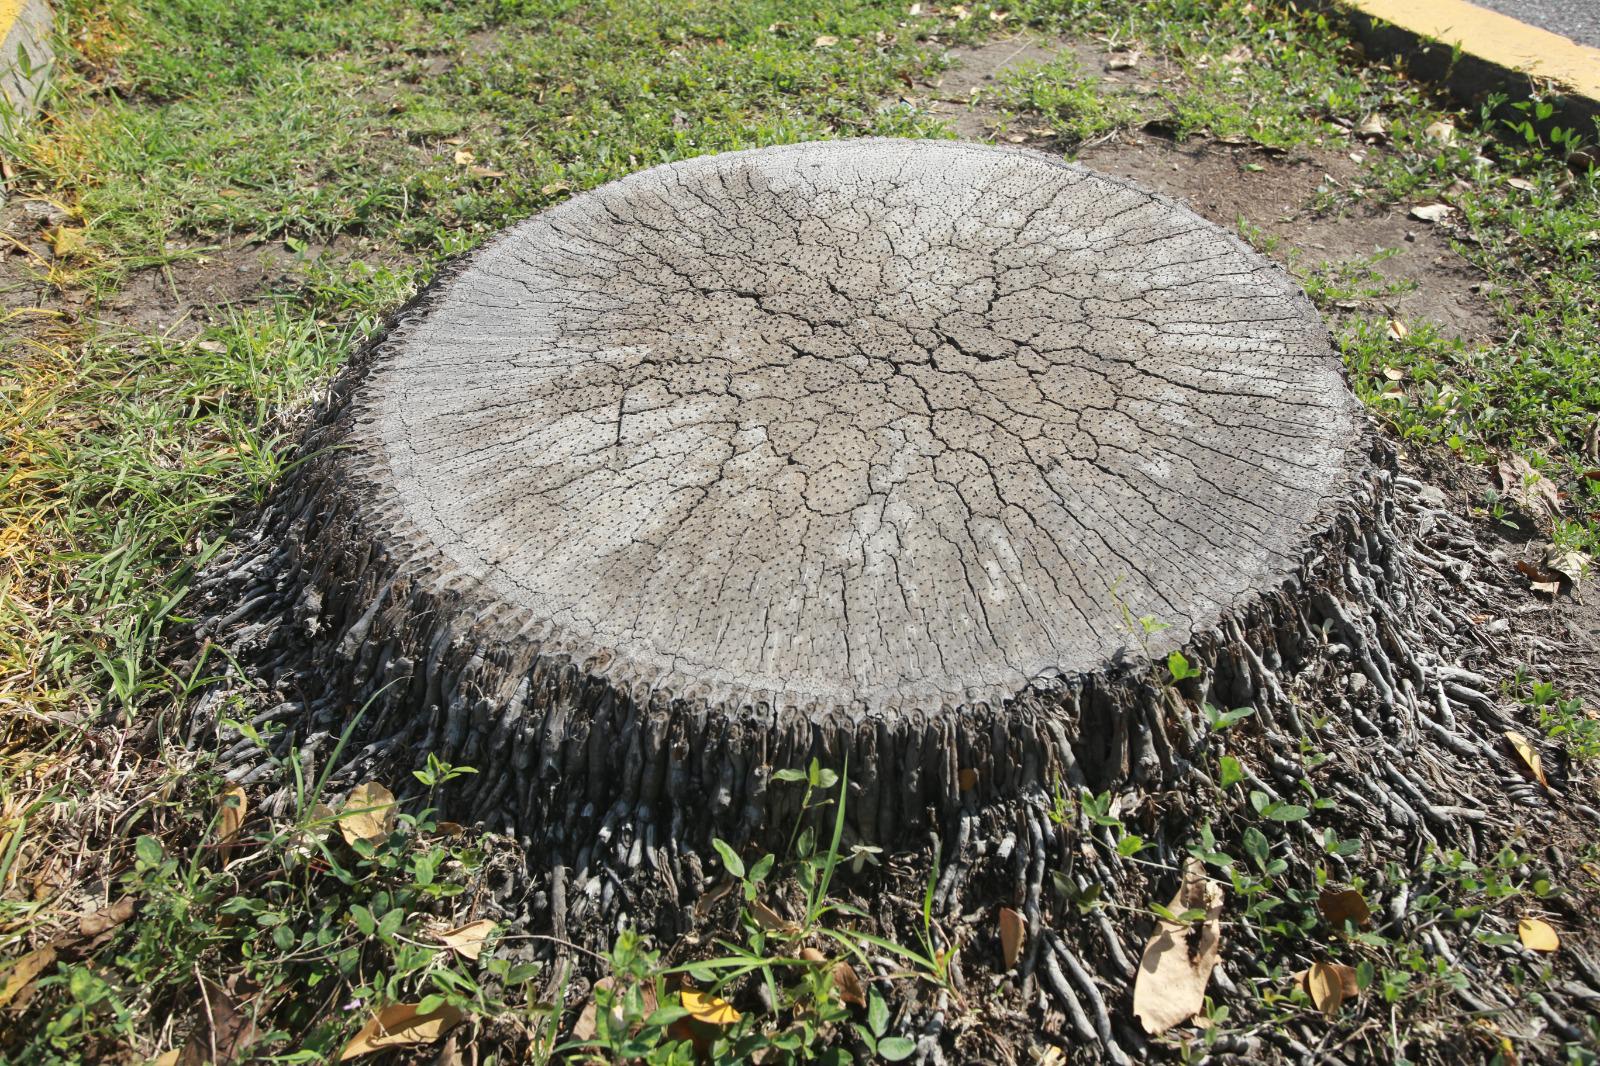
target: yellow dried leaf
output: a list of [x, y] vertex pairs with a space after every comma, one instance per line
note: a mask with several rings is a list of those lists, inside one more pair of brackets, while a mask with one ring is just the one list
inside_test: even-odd
[[542, 195], [551, 196], [561, 192], [570, 191], [571, 187], [569, 183], [562, 181], [547, 184], [541, 187], [540, 191]]
[[1540, 919], [1525, 917], [1518, 921], [1518, 936], [1524, 946], [1531, 950], [1543, 952], [1556, 952], [1560, 946], [1559, 937], [1554, 928]]
[[1526, 770], [1542, 785], [1548, 788], [1548, 782], [1543, 772], [1539, 753], [1523, 735], [1515, 731], [1506, 731], [1504, 736], [1521, 760]]
[[248, 809], [248, 803], [243, 787], [235, 786], [226, 790], [220, 797], [218, 844], [227, 850], [237, 844], [240, 831]]
[[1304, 985], [1315, 1007], [1331, 1018], [1346, 999], [1354, 999], [1359, 993], [1354, 968], [1339, 963], [1317, 962], [1304, 974]]
[[475, 162], [475, 155], [471, 150], [463, 147], [456, 150], [454, 154], [454, 162], [460, 166], [469, 166]]
[[347, 842], [353, 844], [358, 840], [373, 843], [382, 839], [390, 832], [395, 816], [395, 798], [387, 788], [377, 782], [368, 782], [351, 790], [339, 815], [340, 830]]
[[493, 920], [482, 919], [439, 933], [440, 940], [457, 953], [468, 959], [476, 961], [480, 955], [485, 941], [496, 930], [496, 924]]
[[999, 913], [1000, 936], [1004, 966], [1008, 970], [1016, 966], [1019, 959], [1025, 932], [1023, 918], [1016, 910], [1008, 907], [1001, 907]]
[[732, 1005], [715, 996], [684, 988], [680, 993], [681, 1004], [692, 1018], [705, 1024], [724, 1026], [737, 1022], [742, 1016]]
[[463, 1020], [462, 1012], [446, 1004], [427, 1014], [419, 1013], [417, 1004], [399, 1004], [385, 1008], [372, 1018], [341, 1052], [340, 1061], [345, 1061], [387, 1048], [430, 1044], [439, 1039]]
[[19, 958], [10, 968], [3, 986], [0, 986], [0, 1007], [7, 1005], [20, 993], [42, 972], [53, 964], [57, 957], [57, 949], [51, 945], [46, 945]]
[[[1394, 341], [1402, 340], [1408, 336], [1410, 331], [1408, 326], [1400, 319], [1389, 319], [1387, 325], [1387, 336], [1389, 340]], [[1385, 367], [1385, 376], [1391, 376], [1391, 380], [1399, 380], [1404, 377], [1404, 372], [1395, 370], [1394, 368]]]
[[164, 1053], [153, 1060], [152, 1066], [174, 1066], [178, 1063], [181, 1052], [181, 1048], [174, 1048]]
[[1534, 183], [1525, 179], [1517, 177], [1509, 177], [1506, 183], [1510, 186], [1521, 191], [1525, 191], [1529, 192], [1534, 191], [1536, 187]]
[[826, 48], [838, 44], [838, 38], [830, 35], [822, 35], [815, 38], [813, 43], [816, 48]]
[[85, 228], [61, 226], [51, 232], [49, 236], [52, 251], [56, 257], [84, 257], [88, 249]]

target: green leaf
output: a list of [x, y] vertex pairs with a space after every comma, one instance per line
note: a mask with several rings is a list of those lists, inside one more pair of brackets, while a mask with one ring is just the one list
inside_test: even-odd
[[803, 782], [807, 780], [807, 776], [805, 771], [796, 769], [785, 769], [774, 772], [773, 780], [777, 782], [794, 783]]
[[161, 844], [154, 836], [144, 835], [138, 838], [135, 845], [136, 855], [139, 861], [151, 866], [159, 865], [163, 858], [164, 854]]
[[1292, 822], [1302, 820], [1309, 816], [1310, 812], [1308, 808], [1300, 805], [1275, 802], [1267, 805], [1261, 812], [1264, 817], [1270, 820], [1282, 822]]
[[1246, 829], [1242, 837], [1242, 845], [1245, 851], [1255, 862], [1260, 869], [1266, 869], [1270, 849], [1270, 845], [1264, 835], [1253, 826]]
[[1168, 655], [1167, 666], [1173, 681], [1181, 681], [1193, 675], [1194, 671], [1186, 658], [1180, 651], [1175, 650]]
[[771, 853], [767, 853], [749, 870], [749, 880], [758, 883], [764, 880], [773, 868], [775, 861], [775, 856]]
[[400, 908], [393, 908], [382, 916], [379, 920], [377, 926], [378, 935], [384, 939], [391, 939], [399, 931], [404, 919], [404, 911]]
[[868, 995], [867, 1022], [874, 1036], [881, 1037], [886, 1032], [889, 1022], [889, 1011], [886, 1003], [876, 989], [870, 989]]
[[1126, 858], [1134, 855], [1144, 848], [1145, 842], [1140, 836], [1129, 834], [1122, 837], [1117, 844], [1117, 852], [1119, 856]]
[[737, 878], [743, 878], [745, 874], [745, 867], [741, 859], [729, 844], [719, 838], [713, 838], [712, 842], [729, 874]]
[[1220, 787], [1225, 790], [1242, 781], [1244, 777], [1242, 766], [1237, 758], [1224, 755], [1219, 761], [1220, 775], [1219, 779]]
[[365, 936], [371, 936], [375, 933], [377, 925], [376, 920], [368, 908], [359, 904], [355, 904], [350, 907], [351, 915], [359, 931]]
[[645, 1024], [652, 1027], [665, 1028], [685, 1017], [689, 1016], [689, 1011], [679, 1004], [672, 1004], [659, 1007], [646, 1018]]
[[882, 1038], [878, 1044], [877, 1051], [879, 1056], [889, 1062], [898, 1062], [904, 1060], [917, 1050], [915, 1042], [909, 1038], [896, 1036]]

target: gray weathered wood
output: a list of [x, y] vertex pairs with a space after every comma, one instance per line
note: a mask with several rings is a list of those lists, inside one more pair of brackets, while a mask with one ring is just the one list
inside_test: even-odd
[[1192, 212], [1134, 186], [1030, 154], [951, 142], [864, 141], [805, 144], [701, 158], [638, 173], [518, 225], [473, 256], [382, 348], [353, 399], [343, 476], [369, 497], [369, 527], [407, 566], [450, 578], [493, 607], [500, 631], [557, 648], [612, 684], [731, 705], [805, 706], [885, 713], [1012, 698], [1032, 680], [1101, 669], [1131, 645], [1126, 612], [1167, 622], [1153, 650], [1177, 647], [1292, 571], [1360, 455], [1355, 410], [1319, 317], [1282, 271]]

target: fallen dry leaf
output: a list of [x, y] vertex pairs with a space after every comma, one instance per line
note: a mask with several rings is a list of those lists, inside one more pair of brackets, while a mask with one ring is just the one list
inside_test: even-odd
[[826, 48], [837, 44], [839, 39], [835, 36], [829, 35], [820, 35], [813, 41], [813, 46], [817, 48]]
[[419, 1013], [417, 1004], [398, 1004], [383, 1009], [369, 1021], [342, 1051], [339, 1061], [346, 1061], [387, 1048], [430, 1044], [439, 1039], [463, 1020], [463, 1014], [457, 1009], [446, 1004], [426, 1014]]
[[1548, 782], [1543, 772], [1539, 753], [1523, 735], [1515, 731], [1506, 731], [1504, 736], [1521, 760], [1526, 770], [1542, 785], [1548, 788]]
[[1524, 946], [1531, 950], [1542, 952], [1556, 952], [1560, 946], [1559, 937], [1554, 928], [1540, 919], [1525, 917], [1518, 921], [1518, 936]]
[[1387, 128], [1381, 117], [1373, 113], [1363, 120], [1356, 128], [1355, 132], [1361, 137], [1371, 139], [1381, 139], [1387, 136]]
[[348, 843], [353, 844], [358, 840], [373, 843], [386, 837], [393, 825], [395, 814], [395, 797], [385, 786], [376, 782], [367, 782], [351, 790], [339, 815], [340, 831]]
[[222, 793], [220, 800], [218, 844], [225, 854], [237, 845], [240, 831], [248, 810], [248, 802], [243, 787], [233, 786]]
[[79, 920], [79, 932], [82, 937], [89, 938], [97, 937], [126, 922], [133, 915], [135, 904], [133, 897], [124, 897], [109, 906], [82, 916]]
[[462, 1059], [456, 1043], [456, 1035], [452, 1034], [446, 1040], [432, 1066], [462, 1066]]
[[453, 157], [455, 164], [459, 166], [469, 166], [475, 162], [475, 154], [469, 149], [464, 147], [456, 150]]
[[4, 985], [0, 987], [0, 1008], [4, 1007], [33, 982], [36, 977], [55, 962], [58, 954], [56, 947], [52, 945], [47, 945], [22, 956], [13, 963], [7, 975]]
[[506, 172], [491, 168], [480, 166], [470, 166], [468, 170], [469, 175], [476, 178], [485, 179], [497, 179], [507, 177]]
[[796, 928], [795, 923], [786, 920], [779, 914], [759, 900], [751, 901], [750, 907], [751, 913], [759, 926], [768, 931], [789, 931]]
[[1533, 191], [1536, 187], [1534, 183], [1525, 179], [1517, 177], [1510, 177], [1506, 179], [1506, 183], [1512, 187], [1522, 191]]
[[1317, 906], [1327, 921], [1337, 929], [1343, 929], [1346, 920], [1353, 922], [1357, 928], [1365, 928], [1370, 924], [1371, 916], [1370, 908], [1360, 892], [1352, 889], [1339, 890], [1325, 889], [1320, 893]]
[[1397, 341], [1405, 339], [1410, 333], [1409, 327], [1402, 321], [1398, 319], [1390, 319], [1387, 324], [1387, 329], [1386, 331], [1388, 339], [1392, 341]]
[[1014, 968], [1019, 960], [1025, 932], [1023, 918], [1014, 908], [1002, 907], [999, 911], [999, 922], [1003, 961], [1007, 970]]
[[1425, 127], [1424, 134], [1426, 138], [1439, 144], [1446, 146], [1454, 144], [1456, 139], [1456, 129], [1451, 123], [1443, 121], [1437, 121]]
[[583, 1042], [594, 1039], [597, 1032], [598, 1004], [593, 992], [614, 987], [614, 978], [606, 977], [595, 982], [591, 994], [573, 1027], [571, 1034], [573, 1040]]
[[1303, 984], [1314, 1005], [1329, 1018], [1336, 1014], [1343, 1002], [1357, 998], [1359, 990], [1354, 969], [1346, 964], [1319, 962], [1312, 965], [1303, 975]]
[[680, 999], [683, 1006], [692, 1018], [705, 1024], [724, 1026], [737, 1022], [742, 1016], [732, 1005], [713, 995], [706, 994], [690, 989], [680, 990]]
[[1554, 484], [1537, 471], [1522, 456], [1514, 454], [1499, 456], [1496, 471], [1502, 489], [1518, 506], [1534, 519], [1559, 517], [1562, 511], [1558, 493]]
[[1206, 919], [1192, 926], [1161, 920], [1146, 945], [1135, 981], [1133, 1010], [1147, 1032], [1155, 1036], [1193, 1017], [1204, 1005], [1205, 990], [1220, 953], [1220, 915], [1224, 896], [1220, 886], [1206, 878], [1202, 865], [1191, 857], [1185, 864], [1182, 883], [1169, 908], [1178, 914], [1194, 908], [1205, 911]]
[[164, 1053], [153, 1060], [152, 1066], [176, 1066], [178, 1061], [181, 1049], [175, 1048]]
[[479, 958], [486, 940], [496, 930], [496, 922], [484, 918], [437, 934], [440, 940], [454, 951], [467, 959], [475, 961]]
[[212, 1063], [230, 1063], [239, 1059], [257, 1039], [258, 1033], [252, 1017], [224, 987], [203, 977], [200, 991], [201, 1023], [185, 1042], [176, 1061], [179, 1066], [207, 1066]]
[[1567, 579], [1574, 589], [1578, 588], [1584, 575], [1588, 570], [1592, 562], [1592, 557], [1588, 554], [1577, 550], [1561, 548], [1552, 544], [1547, 549], [1543, 560], [1546, 569]]
[[1416, 219], [1432, 223], [1438, 223], [1443, 221], [1455, 210], [1450, 205], [1439, 203], [1415, 206], [1410, 209], [1410, 216]]
[[559, 181], [543, 185], [540, 190], [542, 195], [550, 196], [562, 192], [570, 191], [571, 187], [569, 183]]
[[85, 228], [61, 226], [53, 230], [49, 235], [51, 249], [56, 257], [84, 257], [88, 250]]
[[1114, 54], [1106, 61], [1105, 68], [1110, 71], [1126, 70], [1136, 67], [1141, 57], [1141, 53], [1134, 51]]
[[843, 1002], [863, 1007], [867, 1006], [865, 989], [857, 973], [847, 961], [840, 961], [832, 971], [833, 980]]

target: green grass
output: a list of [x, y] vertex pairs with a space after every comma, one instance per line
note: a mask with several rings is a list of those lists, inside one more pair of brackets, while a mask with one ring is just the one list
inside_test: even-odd
[[[80, 251], [33, 260], [52, 296], [45, 309], [13, 309], [0, 333], [0, 647], [0, 958], [72, 933], [75, 914], [126, 891], [140, 906], [131, 920], [47, 970], [0, 1049], [26, 1062], [142, 1061], [174, 1046], [167, 1018], [192, 1006], [201, 980], [233, 984], [280, 1061], [316, 1061], [343, 1046], [365, 1016], [343, 1005], [422, 1000], [497, 1019], [493, 1046], [546, 1052], [553, 1034], [544, 978], [501, 958], [474, 968], [430, 939], [429, 931], [466, 917], [461, 894], [495, 859], [492, 842], [446, 835], [426, 812], [413, 812], [376, 846], [354, 847], [332, 835], [310, 789], [287, 816], [253, 817], [236, 852], [217, 847], [221, 786], [164, 737], [190, 679], [172, 675], [158, 648], [182, 606], [186, 574], [280, 471], [300, 412], [343, 359], [444, 259], [553, 201], [648, 165], [711, 151], [831, 136], [946, 134], [906, 87], [940, 68], [943, 46], [1021, 25], [1134, 47], [1178, 73], [1159, 96], [1130, 98], [1065, 60], [1008, 74], [991, 98], [1020, 126], [1051, 125], [1067, 147], [1135, 122], [1277, 148], [1349, 145], [1348, 128], [1383, 113], [1393, 148], [1373, 154], [1353, 198], [1414, 201], [1446, 197], [1457, 206], [1461, 251], [1487, 274], [1503, 339], [1466, 345], [1419, 321], [1398, 341], [1370, 305], [1389, 293], [1372, 263], [1295, 263], [1317, 301], [1340, 314], [1339, 339], [1357, 390], [1404, 439], [1478, 463], [1515, 448], [1564, 489], [1568, 522], [1549, 533], [1594, 551], [1600, 482], [1585, 478], [1600, 398], [1599, 192], [1594, 174], [1568, 171], [1561, 147], [1443, 104], [1396, 69], [1365, 64], [1319, 19], [1276, 4], [1040, 0], [910, 16], [904, 2], [471, 0], [452, 4], [299, 0], [79, 0], [61, 5], [63, 72], [47, 116], [9, 154], [12, 198], [45, 197], [65, 208]], [[1284, 813], [1326, 816], [1311, 800], [1262, 812], [1241, 786], [1228, 793], [1207, 860], [1257, 912], [1237, 916], [1264, 953], [1255, 1020], [1306, 1012], [1274, 967], [1317, 942], [1313, 889], [1273, 865]], [[277, 289], [198, 324], [141, 330], [114, 309], [119, 297], [182, 281], [196, 258], [240, 254], [280, 249], [296, 263]], [[760, 930], [745, 899], [731, 956], [772, 970], [778, 1008], [726, 1036], [810, 1048], [816, 1019], [846, 1025], [828, 968], [771, 963], [800, 941]], [[1374, 872], [1370, 892], [1431, 883], [1411, 905], [1450, 909], [1419, 921], [1460, 922], [1540, 901], [1549, 891], [1515, 852], [1478, 870], [1447, 854], [1423, 871]], [[1347, 946], [1383, 1003], [1410, 1018], [1430, 1007], [1451, 978], [1395, 929]], [[652, 1025], [662, 1056], [679, 1018], [650, 1017], [641, 988], [661, 981], [666, 964], [626, 937], [612, 959], [625, 1041]], [[819, 864], [851, 859], [813, 841], [779, 860], [768, 884], [803, 893], [810, 925], [838, 901], [815, 889]], [[1530, 686], [1529, 712], [1577, 757], [1595, 755], [1594, 723], [1575, 702]], [[930, 922], [895, 945], [913, 981], [940, 982], [950, 949]], [[1057, 815], [1118, 833], [1110, 848], [1142, 850], [1143, 839], [1093, 819], [1100, 797], [1064, 797]], [[859, 1041], [890, 1059], [904, 1038], [869, 1009]], [[1447, 117], [1459, 131], [1454, 146], [1428, 140], [1426, 126]], [[1070, 884], [1065, 911], [1097, 905]]]

